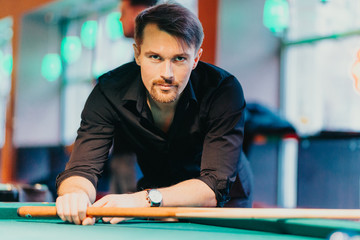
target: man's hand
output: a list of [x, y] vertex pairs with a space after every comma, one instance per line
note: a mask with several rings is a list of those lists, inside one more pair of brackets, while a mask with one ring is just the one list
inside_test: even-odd
[[86, 211], [87, 207], [91, 205], [91, 203], [87, 194], [83, 192], [79, 191], [79, 192], [65, 194], [57, 198], [56, 203], [56, 207], [58, 216], [64, 221], [77, 224], [78, 225], [82, 224], [83, 225], [93, 225], [95, 222], [95, 218], [86, 217]]
[[77, 224], [90, 225], [95, 224], [95, 219], [86, 217], [86, 210], [89, 205], [95, 200], [96, 192], [95, 188], [90, 181], [85, 178], [78, 176], [73, 176], [64, 180], [60, 185], [58, 191], [59, 196], [56, 201], [57, 214], [62, 220]]
[[[146, 199], [146, 191], [141, 191], [143, 192], [139, 192], [130, 194], [113, 194], [107, 195], [102, 198], [93, 204], [93, 207], [120, 207], [124, 208], [131, 207], [149, 207], [149, 204]], [[120, 222], [126, 220], [126, 218], [110, 217], [106, 217], [102, 218], [103, 222], [110, 222], [111, 224], [115, 224]]]

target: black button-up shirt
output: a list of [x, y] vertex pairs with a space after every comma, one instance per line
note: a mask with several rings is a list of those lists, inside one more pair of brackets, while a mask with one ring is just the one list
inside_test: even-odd
[[188, 179], [197, 178], [206, 183], [215, 193], [220, 207], [228, 200], [229, 191], [236, 178], [240, 181], [240, 192], [235, 195], [242, 197], [248, 196], [250, 190], [243, 186], [245, 182], [249, 181], [249, 171], [243, 169], [242, 163], [247, 160], [242, 157], [242, 146], [244, 130], [244, 114], [245, 102], [242, 89], [238, 80], [226, 71], [212, 65], [201, 62], [191, 74], [190, 79], [179, 100], [171, 126], [167, 133], [156, 127], [146, 100], [146, 89], [141, 79], [140, 68], [135, 62], [131, 62], [101, 76], [98, 83], [93, 90], [88, 99], [81, 115], [82, 119], [73, 151], [65, 171], [58, 176], [57, 185], [66, 178], [74, 175], [86, 177], [96, 187], [115, 135], [115, 151], [134, 151], [137, 155], [138, 162], [144, 177], [138, 184], [141, 189], [169, 186]]

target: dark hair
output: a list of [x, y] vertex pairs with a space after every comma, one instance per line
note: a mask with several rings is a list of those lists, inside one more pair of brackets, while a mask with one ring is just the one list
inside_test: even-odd
[[146, 9], [139, 14], [136, 18], [135, 35], [135, 40], [138, 45], [141, 45], [143, 38], [143, 33], [146, 25], [151, 23], [157, 25], [159, 29], [168, 33], [173, 36], [177, 37], [183, 40], [189, 46], [194, 45], [196, 50], [198, 50], [202, 43], [204, 36], [202, 25], [196, 15], [186, 8], [178, 4], [173, 4], [165, 3]]
[[158, 0], [126, 0], [129, 1], [131, 6], [137, 6], [141, 5], [149, 7], [156, 5], [158, 2]]

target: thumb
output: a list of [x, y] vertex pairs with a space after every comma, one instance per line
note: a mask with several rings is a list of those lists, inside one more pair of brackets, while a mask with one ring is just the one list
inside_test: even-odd
[[106, 205], [108, 201], [106, 197], [104, 197], [102, 198], [97, 201], [93, 203], [92, 207], [102, 207]]
[[95, 223], [95, 218], [87, 217], [82, 221], [82, 225], [94, 225]]

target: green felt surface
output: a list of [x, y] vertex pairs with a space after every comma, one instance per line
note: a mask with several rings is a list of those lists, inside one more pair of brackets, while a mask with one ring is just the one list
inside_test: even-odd
[[230, 240], [239, 240], [241, 239], [256, 240], [264, 239], [271, 240], [293, 239], [304, 240], [318, 239], [316, 238], [304, 237], [300, 236], [279, 234], [264, 232], [214, 226], [191, 223], [163, 222], [134, 220], [119, 224], [113, 225], [109, 224], [99, 223], [93, 226], [79, 226], [64, 223], [58, 220], [8, 220], [2, 219], [0, 222], [0, 235], [2, 240], [16, 240], [20, 239], [35, 240], [43, 240], [47, 239], [58, 240], [63, 239], [67, 240], [72, 239], [109, 239], [150, 240], [154, 239], [159, 240], [209, 240], [213, 239], [219, 240], [223, 239]]
[[335, 231], [350, 231], [354, 233], [360, 233], [360, 222], [347, 220], [316, 219], [199, 219], [190, 221], [197, 223], [220, 226], [242, 229], [271, 232], [274, 233], [295, 235], [316, 237], [324, 239], [328, 237], [328, 236]]
[[23, 206], [54, 206], [54, 203], [0, 203], [0, 240], [21, 239], [33, 240], [50, 239], [56, 240], [83, 239], [128, 239], [135, 240], [142, 239], [173, 240], [182, 239], [189, 240], [193, 239], [200, 240], [223, 239], [241, 239], [254, 240], [265, 239], [269, 240], [276, 239], [300, 239], [304, 240], [319, 239], [325, 239], [331, 233], [338, 230], [347, 230], [360, 233], [360, 222], [340, 220], [302, 219], [201, 219], [182, 222], [166, 222], [136, 219], [113, 225], [99, 222], [93, 226], [81, 226], [65, 223], [58, 219], [33, 219], [21, 218], [17, 216], [17, 208]]

